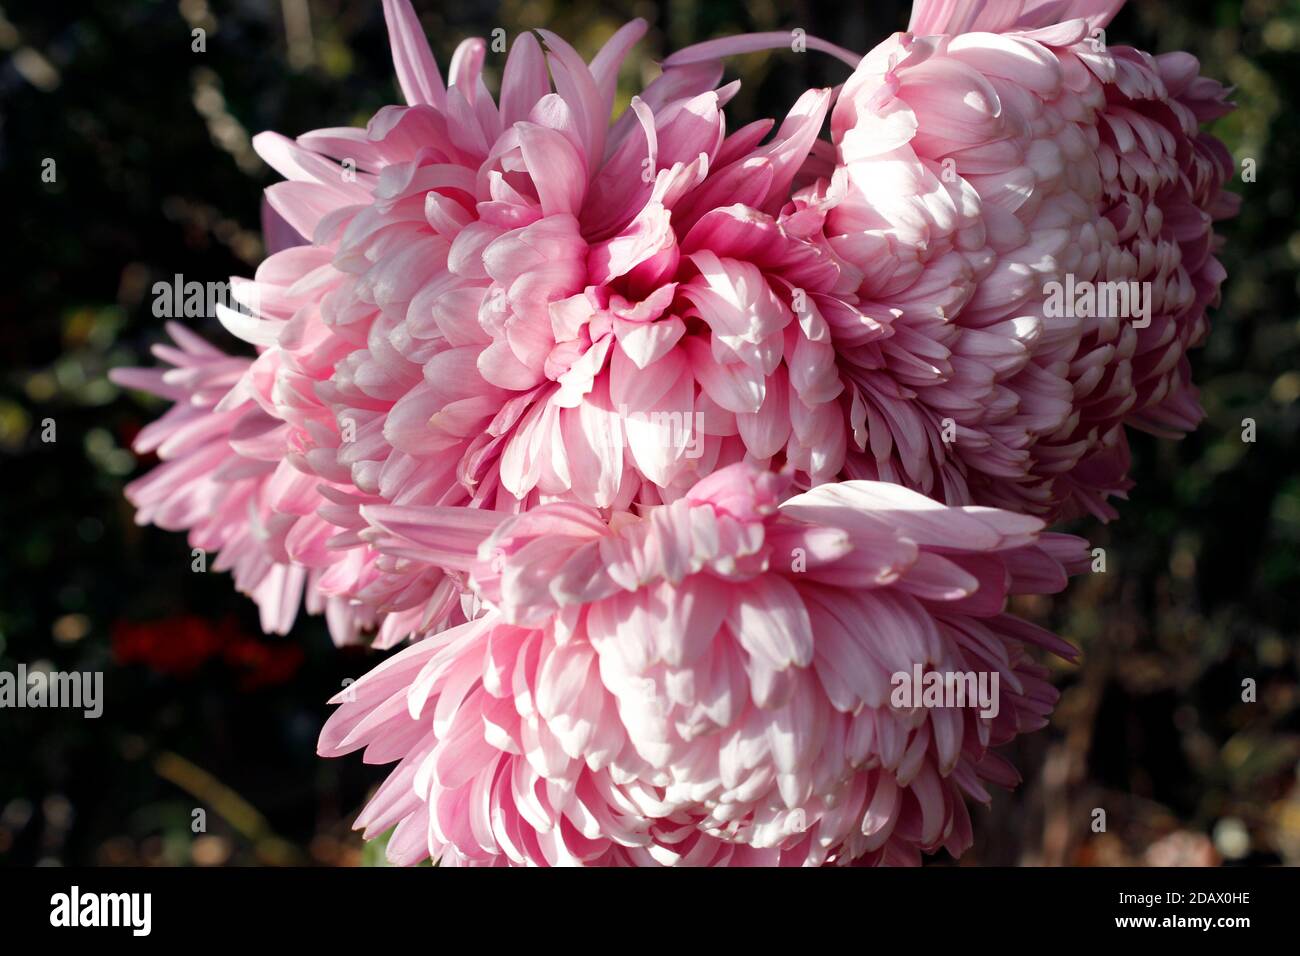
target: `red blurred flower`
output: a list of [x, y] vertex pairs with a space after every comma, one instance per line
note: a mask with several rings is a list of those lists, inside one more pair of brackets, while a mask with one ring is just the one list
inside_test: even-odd
[[219, 652], [222, 645], [239, 637], [237, 626], [230, 620], [214, 623], [194, 615], [177, 615], [152, 621], [136, 621], [120, 620], [115, 624], [112, 635], [113, 657], [118, 664], [141, 663], [158, 672], [174, 676], [189, 676], [205, 662]]
[[266, 642], [244, 632], [233, 618], [228, 617], [216, 622], [194, 615], [183, 614], [151, 621], [118, 621], [113, 628], [112, 641], [114, 661], [120, 665], [142, 664], [159, 673], [174, 677], [190, 677], [206, 662], [220, 657], [230, 669], [240, 672], [240, 688], [245, 691], [284, 683], [296, 673], [304, 659], [303, 651], [296, 645]]

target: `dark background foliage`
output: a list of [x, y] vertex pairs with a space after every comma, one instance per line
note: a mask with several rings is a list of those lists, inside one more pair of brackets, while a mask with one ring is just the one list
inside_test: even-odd
[[[144, 467], [128, 449], [133, 435], [163, 408], [106, 382], [109, 367], [149, 363], [148, 348], [163, 336], [149, 290], [178, 273], [202, 281], [250, 274], [260, 259], [259, 190], [275, 178], [250, 150], [250, 134], [360, 123], [396, 95], [378, 0], [57, 0], [0, 0], [0, 195], [3, 199], [4, 276], [0, 290], [0, 671], [33, 666], [105, 671], [106, 711], [97, 721], [66, 711], [0, 710], [0, 863], [353, 863], [363, 856], [349, 823], [379, 773], [355, 760], [321, 761], [313, 752], [327, 697], [375, 662], [369, 651], [334, 651], [320, 621], [301, 618], [289, 638], [262, 637], [252, 605], [221, 574], [193, 574], [184, 536], [135, 527], [121, 486]], [[1051, 727], [1018, 746], [1025, 785], [976, 814], [977, 845], [963, 863], [1300, 862], [1300, 691], [1297, 687], [1300, 497], [1296, 465], [1300, 398], [1296, 191], [1300, 146], [1292, 96], [1300, 84], [1300, 3], [1295, 0], [1140, 0], [1109, 29], [1109, 42], [1196, 53], [1206, 73], [1236, 86], [1239, 110], [1215, 127], [1237, 159], [1257, 163], [1258, 181], [1234, 183], [1245, 199], [1241, 218], [1225, 227], [1229, 281], [1207, 346], [1194, 357], [1208, 418], [1186, 441], [1134, 440], [1136, 488], [1113, 525], [1077, 527], [1107, 552], [1107, 571], [1078, 580], [1063, 599], [1022, 606], [1084, 647], [1083, 664], [1057, 668], [1063, 699]], [[416, 2], [441, 64], [463, 36], [549, 26], [589, 55], [626, 18], [644, 16], [652, 28], [623, 74], [630, 92], [666, 51], [723, 32], [801, 28], [862, 52], [907, 22], [900, 0], [823, 4], [743, 0]], [[840, 83], [846, 68], [817, 54], [737, 57], [728, 67], [745, 85], [729, 111], [733, 124], [783, 112], [804, 87]], [[232, 341], [209, 319], [188, 322], [228, 348]], [[1092, 832], [1093, 808], [1107, 810], [1107, 832]], [[193, 810], [206, 810], [207, 833], [192, 832]], [[1244, 679], [1258, 682], [1257, 702], [1242, 702]], [[206, 52], [191, 50], [193, 29], [206, 30]], [[56, 161], [56, 182], [41, 181], [44, 159]], [[1242, 441], [1244, 418], [1256, 422], [1256, 441]], [[57, 440], [41, 440], [48, 420]]]

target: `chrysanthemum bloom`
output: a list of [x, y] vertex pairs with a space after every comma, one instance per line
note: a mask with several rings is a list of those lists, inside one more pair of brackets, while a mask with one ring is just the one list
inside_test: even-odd
[[[833, 327], [855, 435], [846, 475], [895, 480], [951, 503], [978, 502], [1056, 518], [1088, 512], [1105, 519], [1116, 513], [1106, 499], [1129, 488], [1126, 425], [1173, 436], [1194, 428], [1201, 416], [1186, 354], [1206, 333], [1205, 309], [1216, 302], [1224, 271], [1214, 255], [1213, 221], [1234, 214], [1237, 198], [1222, 189], [1233, 168], [1225, 147], [1198, 126], [1229, 111], [1222, 86], [1198, 75], [1198, 62], [1185, 52], [1154, 56], [1126, 47], [1107, 46], [1103, 29], [1122, 2], [1093, 0], [1056, 3], [919, 0], [908, 33], [894, 35], [866, 56], [840, 92], [832, 114], [836, 170], [796, 196], [796, 205], [825, 215], [824, 234], [836, 252], [861, 272], [858, 309], [873, 316], [893, 314], [888, 336], [857, 342], [852, 325]], [[667, 60], [685, 64], [779, 42], [762, 36], [711, 41]], [[1114, 309], [1111, 296], [1132, 293], [1127, 314]], [[1102, 300], [1089, 307], [1072, 292]]]
[[[516, 517], [468, 509], [366, 505], [378, 546], [414, 560], [462, 568], [485, 613], [393, 656], [334, 700], [341, 705], [321, 734], [320, 753], [334, 756], [365, 747], [368, 763], [400, 761], [357, 822], [370, 838], [396, 826], [388, 848], [392, 861], [410, 864], [432, 855], [446, 865], [732, 865], [918, 862], [921, 851], [963, 852], [972, 838], [965, 797], [988, 800], [985, 784], [1014, 785], [1016, 771], [989, 749], [1044, 724], [1057, 696], [1026, 645], [1071, 657], [1068, 643], [1003, 611], [1007, 594], [1057, 592], [1085, 555], [1078, 539], [1042, 533], [1039, 519], [981, 507], [951, 508], [897, 485], [866, 481], [827, 484], [779, 503], [785, 479], [740, 463], [717, 471], [672, 503], [610, 518], [577, 503], [546, 503]], [[894, 699], [899, 674], [993, 675], [994, 706], [923, 707], [919, 699]]]
[[[773, 122], [760, 121], [728, 134], [721, 108], [736, 86], [714, 90], [721, 67], [706, 65], [667, 70], [609, 127], [619, 63], [645, 29], [639, 21], [622, 28], [588, 65], [553, 33], [520, 34], [505, 61], [500, 98], [492, 100], [481, 77], [487, 48], [482, 40], [466, 40], [453, 58], [446, 87], [407, 2], [386, 0], [398, 77], [409, 105], [382, 109], [365, 130], [331, 128], [290, 140], [268, 133], [254, 139], [259, 153], [290, 180], [268, 189], [269, 204], [309, 243], [277, 252], [234, 295], [254, 312], [222, 310], [223, 323], [260, 353], [210, 414], [225, 421], [246, 413], [265, 425], [249, 465], [232, 441], [224, 471], [275, 471], [260, 522], [276, 540], [277, 575], [307, 570], [341, 640], [380, 624], [380, 645], [459, 619], [455, 589], [439, 570], [381, 557], [364, 545], [361, 503], [460, 505], [514, 512], [557, 496], [604, 508], [672, 500], [716, 467], [742, 458], [796, 468], [805, 484], [827, 480], [843, 469], [847, 429], [827, 320], [884, 331], [857, 313], [848, 279], [822, 243], [779, 215], [830, 105], [830, 90], [809, 90], [766, 144]], [[192, 507], [190, 525], [210, 516]], [[185, 489], [191, 502], [213, 497]], [[147, 483], [137, 489], [148, 513]]]
[[[264, 441], [279, 423], [255, 406], [219, 411], [216, 405], [247, 372], [251, 360], [222, 353], [176, 322], [167, 324], [175, 345], [155, 345], [153, 354], [173, 367], [169, 369], [113, 369], [113, 381], [169, 399], [175, 403], [160, 419], [142, 429], [133, 443], [138, 454], [157, 453], [163, 463], [126, 487], [126, 496], [137, 506], [137, 522], [175, 531], [188, 531], [191, 546], [213, 555], [210, 570], [231, 570], [236, 587], [253, 598], [259, 606], [262, 629], [269, 633], [286, 633], [298, 613], [308, 571], [291, 563], [274, 541], [274, 525], [283, 523], [274, 512], [272, 483], [283, 448]], [[313, 591], [308, 591], [311, 610], [319, 610]]]
[[[844, 429], [835, 401], [840, 389], [822, 310], [852, 310], [839, 269], [818, 244], [790, 233], [777, 217], [829, 107], [830, 91], [809, 91], [767, 145], [757, 146], [774, 124], [762, 120], [727, 136], [722, 108], [735, 86], [715, 90], [717, 67], [670, 71], [646, 89], [612, 128], [606, 129], [620, 60], [645, 29], [639, 21], [622, 28], [588, 66], [560, 38], [541, 30], [549, 54], [529, 32], [517, 37], [506, 63], [498, 105], [482, 84], [483, 40], [461, 44], [446, 92], [407, 4], [387, 2], [400, 78], [410, 105], [380, 112], [366, 133], [333, 131], [257, 142], [270, 162], [295, 181], [271, 188], [269, 199], [330, 261], [316, 285], [317, 328], [331, 360], [312, 385], [340, 436], [335, 455], [361, 493], [391, 502], [469, 505], [515, 511], [548, 496], [566, 496], [600, 507], [676, 496], [721, 460], [781, 454], [817, 480], [832, 477], [843, 462]], [[281, 362], [322, 344], [286, 340], [280, 322], [250, 329]], [[339, 190], [339, 164], [352, 158], [359, 172], [350, 196]]]

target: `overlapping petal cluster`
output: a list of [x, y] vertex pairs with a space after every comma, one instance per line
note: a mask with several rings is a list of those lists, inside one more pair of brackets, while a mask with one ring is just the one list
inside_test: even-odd
[[[829, 208], [825, 234], [836, 251], [864, 272], [858, 291], [863, 310], [894, 309], [893, 336], [839, 348], [857, 441], [847, 474], [899, 481], [955, 504], [973, 501], [1056, 518], [1088, 513], [1107, 520], [1116, 514], [1107, 499], [1129, 489], [1126, 425], [1173, 436], [1193, 429], [1202, 416], [1186, 355], [1207, 333], [1206, 309], [1217, 301], [1223, 274], [1212, 223], [1236, 212], [1236, 197], [1223, 189], [1233, 167], [1225, 147], [1198, 126], [1229, 111], [1222, 86], [1198, 75], [1197, 60], [1184, 52], [1157, 56], [1106, 44], [1103, 29], [1119, 3], [1076, 3], [1062, 14], [1050, 4], [960, 4], [918, 3], [910, 33], [895, 35], [865, 57], [838, 97], [832, 121], [839, 166], [811, 200]], [[1109, 308], [1116, 283], [1130, 293], [1127, 313]], [[1063, 299], [1069, 290], [1086, 288], [1094, 305]]]
[[[1086, 560], [1080, 539], [1042, 533], [1039, 519], [981, 507], [951, 508], [897, 485], [865, 481], [829, 483], [781, 502], [783, 478], [739, 463], [715, 472], [673, 503], [607, 517], [580, 503], [547, 503], [515, 517], [457, 509], [381, 506], [365, 509], [383, 530], [379, 545], [412, 558], [461, 568], [484, 613], [469, 622], [414, 644], [344, 691], [320, 741], [324, 756], [365, 748], [368, 762], [400, 761], [359, 821], [373, 837], [395, 826], [389, 855], [405, 864], [433, 855], [447, 865], [818, 865], [830, 862], [918, 863], [920, 850], [964, 851], [972, 837], [964, 796], [988, 800], [985, 783], [1014, 784], [1015, 770], [989, 749], [1044, 724], [1057, 695], [1026, 651], [1031, 644], [1071, 658], [1074, 650], [1054, 635], [1003, 612], [1008, 593], [1054, 593]], [[998, 674], [1001, 689], [996, 715], [963, 708], [895, 707], [893, 676], [923, 672]]]
[[[454, 56], [445, 88], [408, 4], [386, 3], [399, 79], [410, 106], [381, 109], [365, 130], [331, 128], [290, 140], [273, 133], [256, 137], [255, 148], [289, 181], [269, 187], [268, 204], [306, 243], [279, 250], [233, 292], [246, 309], [220, 309], [225, 326], [259, 351], [214, 412], [263, 424], [255, 449], [229, 441], [231, 455], [248, 459], [188, 490], [195, 507], [221, 511], [226, 473], [264, 472], [262, 559], [301, 583], [306, 568], [340, 642], [378, 626], [383, 646], [457, 619], [453, 590], [438, 570], [385, 561], [362, 542], [359, 505], [369, 503], [457, 505], [514, 512], [562, 495], [602, 508], [671, 500], [719, 465], [745, 459], [793, 466], [809, 484], [835, 477], [845, 462], [845, 429], [827, 315], [856, 316], [842, 271], [822, 244], [779, 215], [830, 106], [830, 91], [809, 91], [765, 144], [774, 123], [762, 120], [728, 134], [722, 108], [737, 86], [715, 87], [722, 70], [716, 63], [667, 70], [607, 129], [619, 63], [646, 27], [637, 21], [619, 31], [589, 64], [550, 32], [520, 34], [506, 61], [499, 101], [492, 100], [482, 79], [484, 41], [465, 41]], [[127, 490], [144, 518], [152, 513], [158, 482], [144, 481]]]
[[[384, 0], [403, 105], [383, 108], [366, 127], [256, 137], [253, 145], [286, 180], [267, 189], [271, 254], [218, 317], [255, 354], [231, 358], [177, 325], [157, 353], [169, 370], [118, 370], [115, 379], [176, 403], [136, 444], [163, 461], [127, 489], [142, 521], [185, 532], [258, 603], [266, 631], [287, 632], [301, 606], [324, 615], [337, 642], [414, 643], [343, 694], [320, 749], [398, 764], [361, 818], [370, 836], [396, 826], [389, 855], [408, 864], [432, 855], [448, 864], [745, 864], [900, 863], [971, 842], [965, 798], [986, 799], [985, 783], [1013, 784], [1016, 773], [990, 749], [1044, 723], [1056, 696], [1028, 647], [1071, 656], [1068, 644], [1004, 611], [1009, 594], [1055, 592], [1083, 564], [1080, 542], [1043, 532], [1044, 522], [1087, 512], [1106, 519], [1129, 486], [1126, 426], [1178, 435], [1200, 419], [1186, 352], [1201, 340], [1223, 276], [1212, 223], [1233, 213], [1227, 151], [1198, 127], [1227, 110], [1224, 91], [1185, 53], [1157, 57], [1104, 43], [1114, 0], [919, 0], [910, 27], [861, 58], [817, 39], [807, 43], [855, 67], [841, 89], [808, 90], [783, 119], [728, 128], [721, 57], [789, 42], [783, 33], [717, 40], [676, 53], [612, 122], [620, 64], [646, 29], [638, 20], [618, 31], [589, 63], [552, 32], [521, 33], [508, 53], [495, 99], [484, 82], [485, 42], [462, 42], [443, 79], [407, 0]], [[894, 674], [978, 673], [1000, 677], [1000, 707], [900, 707], [888, 698]], [[1146, 291], [1144, 318], [1052, 308], [1048, 288], [1125, 283]]]

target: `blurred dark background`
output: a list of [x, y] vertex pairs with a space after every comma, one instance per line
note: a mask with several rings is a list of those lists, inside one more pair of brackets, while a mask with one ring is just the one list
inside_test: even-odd
[[[251, 134], [363, 123], [379, 107], [397, 99], [379, 0], [21, 0], [0, 0], [0, 176], [4, 246], [0, 320], [0, 669], [104, 670], [106, 703], [98, 721], [67, 710], [0, 710], [0, 864], [351, 864], [367, 858], [349, 823], [381, 770], [313, 754], [329, 696], [375, 663], [370, 651], [335, 651], [319, 620], [301, 618], [289, 638], [262, 637], [252, 605], [220, 573], [193, 574], [184, 536], [135, 527], [121, 487], [148, 465], [128, 450], [134, 434], [163, 410], [108, 383], [107, 368], [150, 363], [148, 347], [163, 336], [149, 290], [177, 273], [199, 282], [251, 274], [261, 257], [259, 190], [276, 179], [249, 148]], [[1300, 146], [1293, 95], [1300, 84], [1300, 0], [1139, 0], [1112, 24], [1108, 40], [1159, 52], [1188, 49], [1201, 59], [1204, 72], [1236, 87], [1238, 110], [1215, 127], [1238, 161], [1255, 160], [1258, 181], [1233, 185], [1245, 198], [1223, 254], [1230, 276], [1208, 345], [1194, 357], [1208, 420], [1182, 443], [1135, 438], [1135, 490], [1114, 525], [1075, 528], [1107, 551], [1107, 572], [1079, 579], [1063, 599], [1020, 608], [1083, 646], [1083, 665], [1057, 668], [1063, 698], [1051, 728], [1019, 744], [1024, 786], [975, 814], [977, 843], [963, 863], [1300, 863], [1300, 553], [1300, 362], [1296, 193]], [[641, 15], [653, 26], [623, 74], [629, 95], [666, 51], [725, 32], [801, 28], [862, 52], [907, 23], [907, 4], [894, 0], [815, 4], [736, 0], [448, 2], [415, 0], [441, 65], [462, 37], [548, 26], [589, 56], [622, 21]], [[759, 115], [781, 115], [803, 88], [839, 83], [848, 71], [828, 57], [755, 54], [728, 63], [745, 85], [728, 112], [734, 127]], [[207, 319], [187, 322], [228, 349], [234, 341]], [[1093, 807], [1107, 810], [1106, 832], [1092, 832]], [[206, 30], [206, 52], [191, 50], [193, 29]], [[1256, 702], [1242, 701], [1242, 680], [1257, 682]], [[1243, 418], [1256, 422], [1256, 441], [1242, 442]], [[206, 811], [206, 832], [191, 827], [195, 809]], [[55, 182], [42, 181], [45, 159], [55, 160]], [[42, 441], [46, 419], [54, 421], [56, 441]]]

